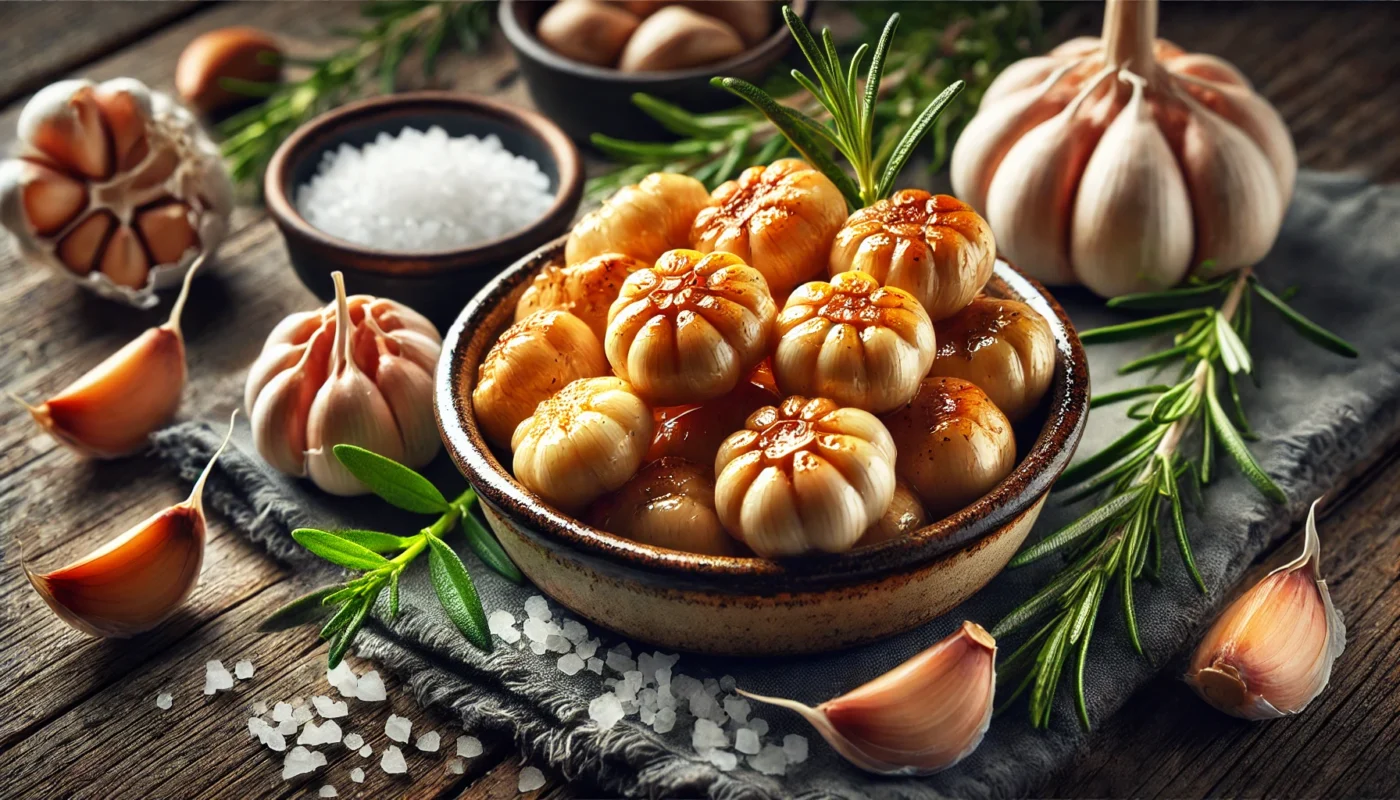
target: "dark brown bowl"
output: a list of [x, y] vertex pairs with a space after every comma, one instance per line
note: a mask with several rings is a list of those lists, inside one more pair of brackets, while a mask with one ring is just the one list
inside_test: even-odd
[[1054, 383], [1035, 415], [1017, 430], [1028, 443], [1012, 473], [974, 504], [904, 537], [844, 553], [780, 560], [698, 555], [641, 544], [592, 527], [550, 507], [517, 482], [483, 438], [470, 399], [480, 361], [512, 318], [519, 294], [543, 266], [562, 261], [563, 237], [514, 264], [473, 298], [447, 333], [435, 380], [435, 411], [448, 452], [481, 498], [486, 516], [508, 553], [539, 588], [580, 615], [631, 637], [672, 648], [701, 652], [752, 655], [824, 651], [870, 641], [915, 627], [959, 604], [995, 576], [1019, 548], [1036, 519], [1055, 480], [1067, 466], [1083, 432], [1088, 409], [1089, 381], [1085, 354], [1064, 311], [1041, 285], [1000, 260], [987, 293], [1024, 301], [1048, 321], [1058, 349]]
[[[403, 302], [442, 325], [453, 319], [465, 302], [505, 266], [567, 230], [580, 202], [585, 178], [577, 148], [558, 127], [540, 114], [464, 93], [425, 91], [384, 96], [351, 103], [317, 117], [294, 132], [276, 151], [265, 173], [265, 200], [267, 209], [283, 235], [293, 267], [304, 284], [324, 300], [334, 296], [330, 272], [343, 271], [348, 291], [387, 297]], [[299, 214], [293, 201], [294, 190], [315, 175], [323, 153], [345, 144], [363, 146], [382, 132], [396, 134], [406, 126], [422, 130], [438, 124], [452, 136], [496, 134], [510, 152], [532, 158], [548, 177], [556, 198], [547, 213], [533, 224], [501, 238], [454, 250], [405, 253], [383, 250], [347, 242], [316, 229]]]
[[[775, 64], [789, 52], [793, 39], [780, 18], [780, 2], [771, 2], [774, 24], [773, 31], [762, 42], [729, 59], [692, 69], [649, 73], [629, 73], [574, 61], [558, 54], [535, 36], [536, 23], [552, 3], [535, 0], [501, 0], [498, 17], [503, 32], [514, 53], [535, 105], [578, 141], [586, 144], [592, 132], [634, 140], [670, 139], [675, 136], [633, 104], [631, 96], [641, 91], [698, 113], [740, 106], [738, 98], [709, 84], [712, 76], [736, 77], [760, 84]], [[809, 19], [815, 4], [812, 0], [790, 0], [789, 5], [805, 20]]]

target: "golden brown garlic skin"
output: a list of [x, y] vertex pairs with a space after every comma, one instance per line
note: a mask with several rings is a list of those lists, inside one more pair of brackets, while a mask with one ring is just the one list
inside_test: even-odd
[[746, 169], [738, 178], [722, 184], [712, 193], [708, 205], [696, 215], [691, 235], [692, 247], [702, 252], [730, 252], [763, 274], [773, 295], [781, 295], [822, 273], [833, 239], [846, 218], [847, 204], [839, 189], [824, 175], [802, 160], [789, 158]]
[[714, 484], [708, 466], [676, 458], [665, 458], [650, 462], [619, 490], [601, 499], [591, 508], [587, 518], [595, 527], [641, 543], [686, 552], [710, 555], [736, 555], [739, 551], [737, 544], [720, 523], [714, 507]]
[[617, 374], [632, 383], [637, 393], [653, 405], [671, 405], [708, 400], [727, 393], [769, 353], [777, 309], [762, 275], [729, 253], [702, 254], [691, 250], [674, 250], [662, 255], [654, 268], [639, 270], [628, 277], [611, 309], [605, 343], [606, 356]]
[[931, 377], [922, 382], [917, 393], [908, 404], [881, 418], [895, 441], [900, 442], [897, 463], [897, 473], [918, 495], [931, 519], [943, 518], [977, 500], [1009, 474], [1015, 465], [1016, 451], [1011, 423], [980, 388], [962, 379]]
[[607, 253], [625, 255], [652, 264], [666, 251], [690, 246], [690, 230], [697, 213], [709, 203], [709, 194], [701, 182], [689, 176], [671, 173], [652, 173], [637, 184], [624, 187], [577, 223], [571, 232], [565, 248], [566, 263], [573, 265]]
[[984, 286], [992, 274], [997, 247], [989, 224], [968, 205], [949, 195], [934, 195], [918, 189], [905, 189], [852, 214], [836, 236], [830, 251], [829, 268], [831, 275], [854, 270], [870, 274], [886, 286], [903, 289], [917, 297], [934, 321], [944, 319], [968, 304]]
[[601, 345], [586, 324], [565, 310], [546, 310], [530, 315], [507, 329], [481, 362], [476, 386], [472, 393], [473, 407], [484, 434], [493, 445], [503, 448], [509, 446], [517, 426], [536, 411], [538, 405], [575, 380], [607, 375], [608, 369]]
[[711, 469], [720, 446], [729, 435], [742, 428], [750, 415], [761, 407], [779, 403], [782, 399], [773, 383], [772, 375], [765, 360], [731, 392], [703, 403], [654, 408], [654, 436], [647, 460], [674, 457], [703, 465], [707, 472]]
[[981, 387], [1011, 421], [1016, 422], [1026, 418], [1038, 405], [1049, 387], [1054, 374], [1056, 350], [1052, 332], [1044, 318], [1022, 302], [980, 296], [960, 312], [935, 324], [938, 346], [930, 373], [937, 376], [962, 378]]
[[773, 362], [778, 385], [784, 393], [832, 398], [842, 405], [882, 414], [908, 401], [930, 369], [935, 349], [934, 326], [916, 298], [902, 290], [882, 287], [873, 277], [856, 271], [835, 275], [830, 282], [814, 281], [794, 290], [777, 321], [779, 340]]
[[764, 407], [749, 417], [745, 429], [732, 434], [721, 447], [715, 463], [716, 479], [715, 505], [723, 526], [762, 557], [791, 556], [813, 551], [844, 552], [887, 510], [894, 491], [895, 446], [890, 434], [876, 417], [859, 409], [843, 408], [829, 399], [792, 396], [776, 406]]
[[622, 284], [631, 273], [650, 265], [622, 254], [608, 253], [574, 264], [562, 265], [552, 264], [547, 266], [536, 275], [517, 303], [515, 320], [519, 321], [537, 311], [557, 309], [570, 312], [588, 325], [600, 342], [605, 338], [609, 309], [619, 294]]
[[865, 547], [896, 539], [922, 527], [927, 519], [927, 515], [920, 500], [906, 482], [899, 480], [896, 485], [893, 497], [885, 513], [865, 532], [857, 543], [855, 547]]
[[539, 39], [559, 54], [576, 61], [606, 67], [612, 66], [639, 25], [641, 19], [617, 4], [595, 0], [561, 0], [552, 5], [540, 18], [536, 30]]
[[564, 511], [581, 509], [604, 494], [622, 487], [638, 470], [652, 438], [652, 413], [627, 382], [614, 376], [578, 379], [539, 405], [533, 414], [517, 427], [511, 443], [514, 453], [512, 473], [524, 486]]

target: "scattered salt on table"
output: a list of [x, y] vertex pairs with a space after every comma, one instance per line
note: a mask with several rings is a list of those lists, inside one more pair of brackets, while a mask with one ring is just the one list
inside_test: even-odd
[[557, 667], [560, 671], [569, 676], [574, 676], [584, 669], [585, 665], [584, 660], [574, 653], [569, 653], [560, 657], [557, 663]]
[[759, 736], [752, 729], [746, 728], [741, 728], [736, 732], [735, 741], [735, 749], [740, 752], [745, 754], [752, 755], [758, 754], [761, 750], [761, 746]]
[[589, 658], [587, 662], [587, 668], [596, 674], [602, 675], [604, 664], [599, 658]]
[[348, 714], [348, 704], [343, 701], [335, 701], [328, 697], [321, 695], [317, 695], [312, 698], [312, 703], [317, 713], [324, 718], [330, 719], [343, 717]]
[[391, 745], [384, 750], [381, 761], [381, 767], [384, 772], [388, 774], [402, 774], [407, 772], [407, 768], [406, 761], [400, 749], [397, 746]]
[[705, 753], [705, 758], [722, 771], [731, 771], [737, 767], [738, 757], [733, 753], [723, 750], [710, 750]]
[[342, 697], [351, 698], [357, 697], [359, 680], [351, 667], [342, 660], [335, 668], [328, 671], [327, 679], [331, 686], [337, 689]]
[[286, 721], [291, 721], [293, 718], [293, 708], [289, 703], [278, 701], [273, 708], [272, 717], [273, 721], [281, 722]]
[[575, 651], [581, 658], [590, 659], [594, 657], [600, 645], [600, 641], [595, 638], [589, 638], [576, 644]]
[[492, 612], [487, 618], [489, 631], [508, 644], [513, 644], [519, 641], [521, 637], [521, 633], [515, 626], [516, 621], [514, 615], [507, 611], [498, 609]]
[[292, 716], [292, 721], [299, 725], [307, 722], [313, 719], [314, 713], [310, 707], [303, 705], [293, 707]]
[[237, 679], [242, 680], [251, 679], [255, 673], [254, 665], [248, 660], [241, 660], [235, 663], [234, 674]]
[[748, 764], [758, 772], [769, 775], [784, 775], [786, 771], [787, 760], [783, 748], [770, 744], [764, 746], [759, 754], [748, 756]]
[[321, 786], [318, 792], [318, 796], [325, 798], [334, 797], [338, 796], [338, 792], [333, 785], [328, 784]]
[[532, 766], [528, 766], [521, 769], [518, 781], [518, 792], [523, 793], [533, 791], [544, 786], [546, 781], [542, 772], [538, 769]]
[[312, 746], [337, 743], [341, 741], [341, 728], [332, 720], [326, 720], [319, 726], [314, 722], [308, 722], [303, 729], [297, 740], [298, 744], [308, 745]]
[[549, 622], [552, 618], [552, 613], [545, 598], [539, 595], [533, 595], [526, 600], [524, 604], [524, 608], [527, 614], [530, 619], [536, 619], [542, 622]]
[[221, 661], [211, 660], [206, 663], [205, 681], [203, 691], [205, 695], [212, 695], [219, 691], [227, 690], [233, 687], [233, 677], [223, 665]]
[[393, 714], [391, 714], [385, 724], [385, 733], [391, 739], [395, 741], [405, 743], [409, 741], [412, 723], [409, 719]]
[[368, 702], [381, 702], [387, 698], [386, 690], [382, 679], [377, 670], [371, 670], [358, 679], [357, 690], [358, 699]]
[[459, 775], [464, 774], [465, 770], [465, 762], [459, 758], [455, 758], [448, 762], [447, 768], [449, 772]]
[[729, 743], [727, 734], [714, 721], [702, 718], [696, 720], [692, 732], [692, 745], [697, 752], [703, 752], [708, 749], [728, 747]]
[[588, 639], [588, 630], [586, 626], [576, 620], [569, 619], [563, 622], [562, 627], [563, 635], [570, 641], [576, 644], [576, 645]]
[[350, 775], [351, 780], [356, 783], [363, 783], [365, 779], [365, 774], [363, 769], [359, 767], [356, 767], [351, 770]]
[[354, 750], [358, 750], [364, 743], [363, 737], [357, 733], [348, 733], [343, 737], [343, 742], [347, 749]]
[[324, 755], [318, 751], [309, 751], [306, 747], [296, 746], [284, 757], [282, 777], [285, 780], [304, 774], [312, 772], [327, 763]]
[[481, 755], [483, 751], [482, 743], [476, 737], [468, 735], [462, 735], [457, 738], [457, 745], [456, 749], [457, 755], [469, 758], [471, 758]]
[[596, 722], [601, 730], [607, 730], [611, 728], [625, 716], [620, 701], [616, 695], [609, 693], [595, 698], [590, 702], [588, 713], [590, 718]]
[[809, 752], [808, 740], [803, 736], [795, 734], [790, 734], [785, 736], [783, 740], [782, 749], [788, 761], [792, 763], [802, 763], [808, 758]]
[[373, 752], [372, 746], [366, 743], [359, 751], [359, 755], [364, 758], [367, 758], [371, 756]]
[[169, 692], [160, 692], [157, 696], [155, 703], [157, 707], [163, 710], [167, 710], [171, 708], [173, 704], [173, 695]]
[[746, 722], [751, 711], [751, 707], [748, 701], [743, 698], [731, 695], [725, 698], [723, 705], [723, 709], [729, 717], [739, 723]]
[[440, 735], [435, 731], [430, 731], [419, 736], [415, 745], [418, 750], [425, 752], [437, 752], [440, 745]]

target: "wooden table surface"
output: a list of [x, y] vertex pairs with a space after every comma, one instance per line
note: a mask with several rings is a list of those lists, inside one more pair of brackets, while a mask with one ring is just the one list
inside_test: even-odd
[[[408, 752], [409, 776], [387, 777], [377, 766], [389, 709], [443, 733], [445, 751], [460, 731], [419, 708], [391, 677], [389, 703], [356, 707], [344, 729], [361, 732], [376, 750], [372, 761], [329, 747], [330, 764], [313, 776], [283, 782], [279, 757], [247, 738], [248, 705], [326, 692], [323, 650], [304, 629], [271, 636], [254, 633], [255, 622], [296, 593], [293, 576], [216, 517], [212, 518], [203, 582], [184, 610], [153, 633], [126, 642], [84, 639], [56, 620], [25, 582], [19, 555], [41, 569], [68, 562], [185, 494], [189, 489], [150, 456], [100, 464], [80, 459], [37, 430], [17, 406], [0, 407], [0, 653], [0, 797], [305, 797], [329, 781], [346, 797], [515, 797], [521, 761], [512, 743], [498, 732], [478, 731], [487, 748], [460, 776], [446, 770], [447, 757]], [[1264, 725], [1238, 723], [1203, 706], [1168, 669], [1099, 730], [1079, 760], [1036, 793], [1061, 796], [1400, 795], [1400, 483], [1400, 450], [1391, 436], [1333, 492], [1320, 525], [1328, 532], [1323, 568], [1348, 624], [1349, 646], [1335, 668], [1331, 689], [1300, 718]], [[1386, 182], [1400, 178], [1400, 8], [1394, 5], [1280, 4], [1164, 5], [1163, 36], [1232, 59], [1278, 107], [1292, 128], [1304, 166], [1359, 171]], [[64, 76], [132, 76], [169, 91], [177, 53], [195, 34], [230, 24], [253, 24], [278, 33], [294, 53], [323, 52], [335, 43], [333, 31], [355, 19], [354, 6], [322, 4], [6, 4], [0, 5], [0, 147], [10, 149], [21, 104], [35, 89]], [[259, 207], [243, 204], [213, 271], [196, 282], [185, 320], [191, 374], [181, 416], [222, 419], [240, 402], [244, 373], [275, 321], [314, 302], [289, 269], [281, 241]], [[61, 388], [140, 331], [164, 320], [171, 299], [146, 314], [112, 306], [39, 269], [23, 265], [7, 249], [0, 257], [0, 387], [33, 400]], [[528, 95], [500, 41], [478, 56], [452, 59], [441, 72], [457, 87], [528, 105]], [[256, 678], [211, 699], [200, 694], [205, 660], [253, 660]], [[1065, 13], [1056, 36], [1093, 31], [1099, 17], [1093, 7]], [[1298, 552], [1297, 532], [1257, 565], [1262, 571]], [[536, 796], [577, 796], [591, 793], [552, 777]], [[159, 713], [153, 699], [163, 689], [174, 692], [174, 709]], [[353, 785], [346, 774], [355, 764], [366, 766], [367, 782]]]

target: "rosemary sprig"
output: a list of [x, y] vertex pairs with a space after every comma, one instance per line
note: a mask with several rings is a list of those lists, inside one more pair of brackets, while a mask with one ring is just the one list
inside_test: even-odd
[[470, 487], [451, 502], [426, 478], [402, 464], [358, 447], [338, 444], [333, 451], [340, 462], [382, 499], [410, 513], [439, 515], [436, 521], [413, 536], [404, 537], [376, 531], [299, 529], [291, 534], [298, 543], [322, 559], [360, 573], [357, 577], [315, 590], [278, 609], [259, 626], [261, 631], [279, 630], [329, 618], [318, 634], [329, 641], [328, 667], [338, 665], [383, 591], [388, 588], [388, 615], [392, 620], [399, 612], [399, 580], [405, 569], [424, 552], [428, 551], [430, 577], [439, 601], [450, 619], [473, 645], [488, 652], [493, 646], [479, 596], [463, 562], [442, 539], [460, 524], [472, 550], [491, 568], [513, 582], [523, 582], [523, 576], [471, 510], [477, 499]]
[[[1185, 523], [1182, 481], [1197, 495], [1212, 476], [1215, 449], [1223, 450], [1260, 493], [1279, 504], [1287, 498], [1249, 452], [1246, 441], [1255, 438], [1240, 399], [1237, 377], [1255, 375], [1249, 344], [1253, 322], [1252, 296], [1258, 295], [1307, 339], [1341, 356], [1357, 357], [1354, 347], [1303, 316], [1266, 288], [1247, 269], [1235, 275], [1210, 280], [1192, 279], [1186, 286], [1166, 291], [1115, 298], [1109, 307], [1132, 309], [1191, 307], [1127, 323], [1086, 331], [1080, 335], [1085, 344], [1128, 340], [1174, 332], [1171, 346], [1121, 366], [1120, 373], [1180, 366], [1177, 383], [1158, 383], [1097, 396], [1090, 407], [1133, 401], [1127, 413], [1137, 423], [1120, 438], [1065, 472], [1055, 491], [1078, 489], [1065, 502], [1097, 497], [1095, 508], [1021, 552], [1010, 564], [1016, 568], [1058, 552], [1068, 553], [1068, 563], [1039, 591], [1007, 615], [992, 630], [998, 639], [1037, 622], [1040, 626], [1001, 663], [997, 681], [1010, 689], [999, 710], [1026, 693], [1033, 726], [1048, 727], [1060, 678], [1069, 666], [1079, 721], [1087, 729], [1090, 724], [1084, 689], [1084, 672], [1092, 634], [1106, 593], [1116, 589], [1130, 643], [1139, 654], [1143, 653], [1133, 596], [1135, 581], [1158, 579], [1164, 537], [1173, 538], [1185, 568], [1202, 593], [1209, 591], [1196, 565]], [[1202, 446], [1197, 457], [1181, 453], [1187, 435], [1199, 427]]]
[[227, 89], [263, 99], [257, 104], [219, 123], [218, 132], [225, 138], [221, 147], [233, 180], [242, 183], [258, 180], [279, 144], [305, 121], [322, 112], [368, 92], [376, 79], [384, 93], [394, 92], [402, 59], [417, 47], [422, 47], [424, 76], [432, 81], [444, 43], [454, 39], [463, 51], [475, 51], [491, 28], [491, 5], [483, 0], [460, 2], [429, 2], [425, 0], [389, 0], [362, 4], [361, 12], [368, 22], [364, 27], [343, 32], [356, 42], [328, 57], [287, 63], [310, 70], [299, 80], [278, 84], [226, 82]]

